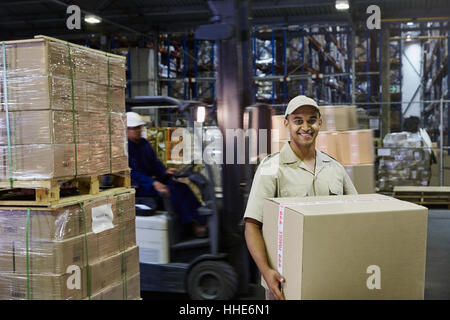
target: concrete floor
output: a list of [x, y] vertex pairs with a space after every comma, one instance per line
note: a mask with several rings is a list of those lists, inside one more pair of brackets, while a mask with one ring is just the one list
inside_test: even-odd
[[427, 249], [426, 275], [425, 292], [425, 300], [435, 300], [439, 299], [450, 300], [450, 210], [429, 209]]
[[[429, 209], [428, 228], [427, 251], [426, 267], [425, 300], [450, 300], [450, 210], [444, 209]], [[144, 300], [148, 299], [153, 300], [186, 300], [190, 298], [185, 294], [171, 294], [141, 293]], [[250, 295], [243, 297], [239, 297], [240, 300], [260, 300], [264, 299], [264, 290], [259, 286], [251, 286], [250, 291]]]

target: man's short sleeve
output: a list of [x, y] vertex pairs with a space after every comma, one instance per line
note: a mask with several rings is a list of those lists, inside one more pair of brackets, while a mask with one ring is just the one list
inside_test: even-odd
[[351, 195], [358, 194], [358, 193], [351, 179], [345, 169], [342, 166], [342, 169], [344, 177], [343, 182], [344, 186], [344, 195]]
[[278, 168], [278, 157], [274, 156], [273, 158], [265, 158], [259, 166], [254, 176], [251, 189], [247, 203], [246, 212], [245, 210], [244, 218], [252, 218], [262, 223], [263, 223], [263, 207], [265, 198], [271, 198], [276, 196], [276, 183]]

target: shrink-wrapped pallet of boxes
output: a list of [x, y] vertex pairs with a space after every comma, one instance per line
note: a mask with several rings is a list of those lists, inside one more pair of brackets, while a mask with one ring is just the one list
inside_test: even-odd
[[[139, 261], [135, 235], [135, 222], [134, 189], [118, 188], [102, 192], [97, 195], [89, 195], [64, 199], [56, 205], [49, 207], [0, 207], [0, 299], [41, 299], [45, 300], [56, 299], [82, 299], [97, 295], [107, 289], [120, 285], [124, 286], [139, 274]], [[140, 294], [138, 285], [132, 285], [121, 295], [114, 295], [118, 299], [129, 299], [138, 298]]]
[[125, 58], [42, 36], [29, 40], [4, 42], [0, 44], [0, 80], [0, 189], [0, 287], [0, 299], [139, 299], [139, 259], [135, 236], [135, 192], [131, 185], [128, 163], [125, 105]]
[[430, 159], [431, 155], [429, 150], [424, 149], [425, 145], [420, 133], [400, 132], [387, 134], [383, 140], [383, 147], [377, 151], [380, 158], [378, 173], [378, 188], [383, 191], [392, 191], [395, 186], [428, 186], [431, 178], [431, 168]]
[[2, 84], [0, 91], [0, 136], [0, 179], [7, 183], [11, 180], [30, 180], [73, 176], [96, 173], [100, 174], [127, 169], [127, 140], [125, 134], [126, 123], [125, 114], [125, 58], [60, 41], [52, 38], [41, 37], [36, 39], [3, 42], [1, 46], [0, 77]]

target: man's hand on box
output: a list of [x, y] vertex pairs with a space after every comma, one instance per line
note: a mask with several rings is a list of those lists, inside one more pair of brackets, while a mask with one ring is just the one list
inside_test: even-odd
[[269, 269], [263, 276], [272, 294], [275, 298], [277, 300], [284, 300], [284, 298], [283, 294], [280, 289], [281, 285], [281, 284], [285, 282], [285, 280], [277, 271], [273, 269]]

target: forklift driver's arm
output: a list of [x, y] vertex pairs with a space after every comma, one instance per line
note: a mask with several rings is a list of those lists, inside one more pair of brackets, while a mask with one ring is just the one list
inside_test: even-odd
[[252, 257], [265, 280], [270, 290], [274, 297], [278, 300], [284, 300], [283, 294], [280, 289], [280, 283], [284, 282], [284, 278], [275, 270], [269, 266], [266, 251], [266, 249], [262, 234], [262, 224], [258, 221], [254, 219], [250, 218], [245, 218], [245, 237], [248, 249]]

